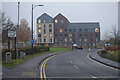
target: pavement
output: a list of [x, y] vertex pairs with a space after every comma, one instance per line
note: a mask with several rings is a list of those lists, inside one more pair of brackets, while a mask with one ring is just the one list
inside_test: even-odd
[[90, 56], [89, 54], [90, 58], [92, 58], [94, 60], [106, 65], [120, 70], [120, 62], [116, 62], [105, 58], [100, 57], [98, 53], [97, 52], [93, 53], [91, 52]]
[[2, 78], [37, 78], [37, 69], [40, 63], [46, 58], [53, 55], [65, 52], [67, 51], [60, 51], [62, 52], [58, 52], [46, 54], [35, 57], [25, 61], [21, 64], [20, 64], [14, 68], [7, 68], [3, 66], [2, 69], [3, 74], [2, 72]]
[[[9, 68], [2, 67], [3, 73], [2, 77], [5, 78], [40, 78], [41, 71], [39, 71], [43, 62], [45, 60], [49, 57], [56, 54], [59, 54], [54, 57], [53, 57], [49, 60], [44, 63], [46, 63], [45, 68], [45, 74], [47, 78], [79, 78], [90, 78], [94, 79], [99, 78], [110, 78], [110, 79], [107, 80], [112, 80], [111, 78], [116, 78], [120, 78], [120, 75], [118, 75], [120, 72], [120, 71], [116, 70], [114, 66], [114, 68], [104, 66], [98, 63], [100, 62], [95, 62], [91, 60], [100, 60], [101, 62], [108, 63], [117, 67], [119, 67], [117, 62], [116, 62], [106, 59], [101, 58], [97, 53], [97, 50], [93, 50], [90, 52], [89, 53], [88, 49], [84, 49], [79, 51], [78, 50], [66, 51], [58, 52], [54, 53], [46, 54], [39, 56], [33, 58], [26, 61], [12, 69], [7, 69]], [[117, 79], [112, 79], [115, 80]], [[60, 54], [61, 53], [63, 54]]]

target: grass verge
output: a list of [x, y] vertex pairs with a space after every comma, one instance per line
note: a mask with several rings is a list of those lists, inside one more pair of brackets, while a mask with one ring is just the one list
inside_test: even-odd
[[38, 53], [39, 54], [35, 54], [32, 56], [33, 55], [28, 55], [23, 59], [16, 59], [18, 60], [12, 59], [12, 63], [10, 64], [6, 64], [4, 60], [2, 63], [2, 65], [9, 68], [12, 68], [18, 65], [19, 64], [20, 64], [25, 61], [34, 57], [39, 56], [45, 54], [57, 52], [63, 51], [72, 50], [71, 48], [50, 48], [50, 51]]
[[99, 56], [104, 57], [102, 58], [111, 59], [109, 60], [120, 62], [120, 55], [118, 53], [114, 52], [110, 52], [106, 50], [103, 50], [98, 52]]

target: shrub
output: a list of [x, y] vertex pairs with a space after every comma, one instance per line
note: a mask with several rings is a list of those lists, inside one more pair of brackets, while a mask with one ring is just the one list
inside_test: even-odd
[[104, 54], [103, 55], [108, 53], [106, 52], [108, 51], [104, 50], [99, 51], [102, 53], [100, 54]]
[[110, 51], [116, 51], [120, 49], [119, 47], [105, 47], [105, 50]]
[[[36, 54], [42, 52], [49, 51], [51, 49], [48, 47], [42, 47], [36, 46], [34, 47], [33, 48], [33, 53]], [[18, 48], [18, 56], [20, 56], [20, 51], [22, 51], [26, 53], [26, 55], [31, 55], [32, 53], [32, 48], [30, 47], [26, 47], [22, 48]], [[6, 52], [8, 52], [8, 49], [2, 49], [2, 59], [5, 60], [6, 56]], [[12, 59], [15, 59], [15, 50], [14, 49], [10, 49], [10, 51], [12, 55]]]
[[115, 53], [119, 55], [120, 55], [120, 50], [117, 50]]

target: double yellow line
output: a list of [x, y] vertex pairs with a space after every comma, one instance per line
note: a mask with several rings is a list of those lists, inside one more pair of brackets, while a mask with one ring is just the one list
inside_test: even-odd
[[48, 61], [49, 60], [57, 55], [54, 55], [50, 57], [46, 59], [45, 59], [41, 65], [40, 74], [41, 80], [44, 80], [42, 79], [46, 80], [45, 67], [45, 66]]

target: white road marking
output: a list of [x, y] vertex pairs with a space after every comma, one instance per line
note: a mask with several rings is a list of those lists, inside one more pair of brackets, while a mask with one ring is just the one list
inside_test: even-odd
[[71, 58], [70, 56], [69, 58]]
[[91, 76], [93, 78], [97, 78], [95, 76]]
[[114, 70], [120, 71], [120, 70], [109, 66], [103, 64], [90, 58], [89, 55], [91, 54], [88, 54], [87, 57], [88, 59], [98, 64], [99, 64], [108, 68], [110, 68]]
[[76, 69], [79, 69], [77, 66], [73, 65]]
[[71, 59], [70, 62], [72, 63]]

